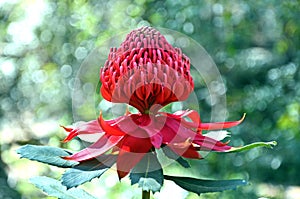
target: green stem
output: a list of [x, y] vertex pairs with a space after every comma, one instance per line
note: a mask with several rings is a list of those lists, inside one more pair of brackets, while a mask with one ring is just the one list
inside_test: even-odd
[[142, 199], [150, 199], [150, 191], [144, 191], [143, 189], [142, 194]]

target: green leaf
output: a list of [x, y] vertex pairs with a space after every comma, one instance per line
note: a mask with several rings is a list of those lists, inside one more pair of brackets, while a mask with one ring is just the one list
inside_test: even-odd
[[171, 147], [165, 146], [163, 147], [162, 148], [162, 149], [165, 155], [169, 158], [175, 160], [182, 166], [185, 168], [189, 168], [191, 167], [189, 163], [184, 159], [178, 155], [169, 148]]
[[62, 199], [83, 199], [81, 198], [88, 199], [96, 199], [96, 198], [85, 191], [81, 189], [77, 188], [74, 188], [67, 190], [65, 186], [64, 186], [58, 181], [54, 179], [48, 177], [42, 176], [38, 176], [40, 177], [35, 177], [30, 179], [30, 182], [47, 194], [50, 196], [56, 197]]
[[48, 146], [24, 145], [18, 149], [17, 148], [17, 153], [21, 155], [21, 158], [25, 158], [36, 161], [56, 166], [65, 168], [72, 167], [78, 164], [80, 163], [77, 163], [79, 162], [66, 160], [61, 157], [65, 156], [69, 156], [71, 153], [64, 150], [60, 148]]
[[109, 168], [99, 170], [89, 171], [84, 171], [77, 169], [72, 168], [70, 169], [69, 169], [63, 174], [62, 179], [62, 184], [68, 188], [68, 189], [74, 187], [78, 186], [93, 179], [97, 177], [99, 177]]
[[250, 149], [258, 147], [263, 147], [272, 148], [277, 145], [277, 142], [275, 141], [271, 141], [273, 142], [256, 142], [245, 146], [239, 147], [233, 147], [229, 150], [225, 152], [229, 152], [228, 153], [234, 152], [238, 152], [250, 150]]
[[144, 157], [132, 170], [130, 174], [131, 184], [133, 185], [137, 183], [138, 183], [138, 186], [142, 188], [142, 190], [146, 191], [150, 191], [150, 190], [154, 193], [160, 190], [163, 184], [164, 177], [163, 176], [163, 171], [159, 162], [155, 154], [151, 153], [147, 153]]
[[62, 179], [62, 184], [68, 188], [76, 187], [97, 177], [99, 177], [109, 168], [116, 162], [116, 155], [103, 155], [99, 157], [94, 159], [82, 162], [78, 165], [77, 165], [73, 168], [69, 169], [63, 174]]
[[167, 180], [171, 180], [184, 189], [198, 194], [212, 192], [220, 192], [220, 191], [236, 189], [237, 186], [245, 185], [248, 183], [244, 180], [238, 180], [240, 179], [234, 180], [206, 180], [193, 178], [187, 177], [182, 177], [168, 176], [166, 175], [163, 177]]
[[96, 158], [90, 160], [84, 161], [74, 167], [74, 168], [85, 171], [93, 171], [106, 168], [110, 168], [116, 161], [117, 159], [117, 155], [108, 154], [104, 154]]

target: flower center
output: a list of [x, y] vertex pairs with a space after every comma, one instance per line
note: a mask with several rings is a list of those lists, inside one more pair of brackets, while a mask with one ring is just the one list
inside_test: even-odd
[[194, 86], [192, 78], [190, 74], [190, 62], [188, 57], [183, 54], [179, 48], [173, 48], [159, 32], [152, 28], [148, 27], [144, 27], [133, 31], [127, 35], [126, 39], [119, 48], [112, 48], [107, 60], [100, 73], [100, 78], [102, 83], [101, 92], [105, 99], [112, 102], [123, 103], [127, 103], [137, 108], [142, 113], [148, 113], [152, 110], [154, 105], [164, 106], [170, 102], [186, 100]]

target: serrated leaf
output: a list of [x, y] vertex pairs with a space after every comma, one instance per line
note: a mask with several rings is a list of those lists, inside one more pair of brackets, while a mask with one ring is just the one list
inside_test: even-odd
[[99, 177], [109, 168], [116, 162], [116, 155], [103, 155], [99, 157], [94, 159], [82, 162], [78, 165], [77, 165], [73, 168], [69, 169], [63, 174], [62, 179], [62, 184], [68, 188], [76, 187], [97, 177]]
[[163, 184], [164, 177], [163, 176], [163, 171], [159, 162], [155, 154], [151, 153], [147, 153], [144, 157], [132, 170], [130, 174], [131, 184], [133, 185], [137, 183], [138, 183], [138, 186], [142, 188], [142, 190], [146, 191], [150, 191], [150, 190], [154, 193], [160, 190]]
[[99, 170], [89, 171], [83, 171], [78, 169], [74, 169], [73, 168], [69, 169], [63, 174], [62, 179], [62, 184], [68, 188], [76, 187], [93, 179], [97, 177], [99, 177], [109, 168]]
[[81, 198], [88, 199], [96, 199], [96, 198], [85, 191], [81, 189], [77, 188], [74, 188], [67, 190], [65, 186], [64, 186], [58, 181], [54, 179], [48, 177], [42, 176], [38, 176], [40, 177], [35, 177], [30, 179], [30, 182], [47, 194], [50, 196], [56, 197], [62, 199], [83, 199]]
[[165, 155], [169, 158], [175, 160], [182, 166], [185, 168], [189, 168], [191, 167], [189, 163], [184, 159], [170, 149], [171, 148], [167, 146], [163, 146], [165, 147], [162, 147], [162, 149]]
[[277, 142], [275, 141], [271, 141], [273, 142], [258, 142], [252, 143], [248, 145], [240, 147], [233, 147], [229, 150], [225, 152], [229, 152], [228, 153], [234, 152], [238, 152], [250, 150], [250, 149], [258, 147], [263, 147], [272, 148], [277, 145]]
[[165, 175], [164, 177], [166, 180], [170, 180], [174, 182], [179, 186], [188, 191], [190, 191], [198, 194], [212, 192], [220, 192], [220, 191], [236, 189], [238, 185], [239, 186], [245, 185], [248, 183], [244, 180], [237, 179], [235, 180], [206, 180], [193, 178], [187, 177], [181, 177], [169, 176]]
[[36, 161], [40, 162], [59, 167], [67, 168], [72, 167], [80, 163], [77, 162], [63, 159], [62, 157], [67, 156], [69, 156], [71, 153], [64, 150], [60, 148], [48, 146], [24, 145], [18, 149], [17, 148], [17, 153], [21, 155], [21, 158], [25, 158]]
[[104, 154], [96, 158], [90, 160], [84, 161], [74, 167], [74, 168], [85, 171], [92, 171], [101, 169], [105, 168], [109, 168], [115, 163], [117, 159], [117, 155], [108, 154]]

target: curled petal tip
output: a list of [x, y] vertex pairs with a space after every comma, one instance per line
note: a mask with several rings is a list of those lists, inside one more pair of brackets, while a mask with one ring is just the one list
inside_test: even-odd
[[65, 131], [69, 132], [69, 135], [60, 142], [64, 143], [68, 142], [78, 135], [79, 134], [75, 131], [74, 133], [73, 128], [69, 128], [62, 125], [59, 126], [62, 127]]
[[244, 113], [241, 119], [237, 121], [222, 122], [208, 123], [201, 123], [198, 128], [198, 129], [207, 130], [217, 130], [229, 128], [236, 126], [240, 124], [245, 119], [246, 113]]
[[239, 123], [243, 122], [246, 116], [246, 112], [245, 114], [244, 112], [242, 117], [239, 121]]
[[72, 128], [69, 128], [62, 125], [59, 126], [65, 130], [65, 131], [69, 132], [73, 130]]
[[99, 119], [98, 117], [98, 122], [102, 129], [108, 134], [116, 136], [122, 136], [126, 134], [123, 131], [119, 130], [117, 126], [112, 126], [105, 121], [104, 120], [102, 116], [102, 112], [100, 110]]
[[231, 140], [227, 140], [229, 141], [224, 142], [224, 145], [228, 145], [229, 144]]

